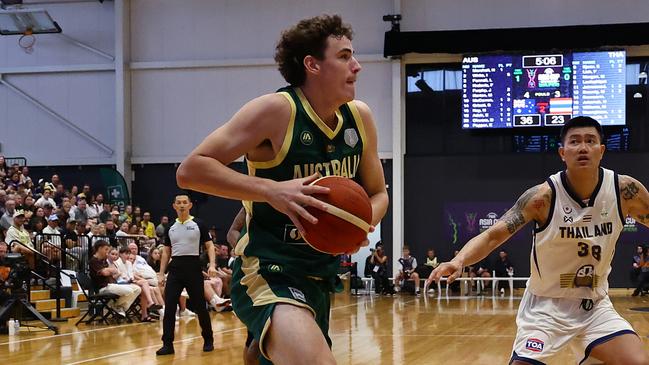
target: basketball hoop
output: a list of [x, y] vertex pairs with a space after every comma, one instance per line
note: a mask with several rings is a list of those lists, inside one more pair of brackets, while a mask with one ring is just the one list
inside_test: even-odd
[[33, 52], [33, 47], [36, 41], [35, 36], [34, 36], [31, 28], [27, 28], [29, 29], [26, 29], [22, 36], [19, 38], [18, 43], [25, 53], [30, 54]]

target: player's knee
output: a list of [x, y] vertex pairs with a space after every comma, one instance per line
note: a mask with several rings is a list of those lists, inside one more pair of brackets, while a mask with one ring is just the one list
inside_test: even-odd
[[620, 364], [629, 365], [649, 365], [649, 356], [644, 348], [642, 350], [635, 353], [627, 353], [627, 358], [623, 360], [625, 361], [620, 362]]

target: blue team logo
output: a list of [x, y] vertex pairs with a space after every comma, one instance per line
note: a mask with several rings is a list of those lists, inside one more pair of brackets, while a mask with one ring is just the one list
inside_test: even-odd
[[542, 340], [534, 338], [531, 338], [527, 340], [526, 345], [526, 349], [534, 352], [541, 353], [544, 347], [544, 343]]

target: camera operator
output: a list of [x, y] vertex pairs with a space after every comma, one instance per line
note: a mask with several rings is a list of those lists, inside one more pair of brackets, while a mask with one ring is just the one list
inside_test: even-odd
[[388, 272], [387, 267], [388, 257], [384, 254], [383, 245], [379, 240], [375, 246], [369, 261], [373, 265], [371, 275], [375, 281], [375, 290], [376, 294], [394, 294], [395, 292], [388, 279]]

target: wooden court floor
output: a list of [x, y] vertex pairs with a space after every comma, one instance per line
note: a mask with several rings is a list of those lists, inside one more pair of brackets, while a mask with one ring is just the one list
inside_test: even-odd
[[[370, 364], [374, 365], [401, 364], [507, 364], [515, 332], [515, 315], [520, 299], [506, 297], [438, 298], [434, 296], [416, 298], [406, 294], [393, 297], [357, 296], [337, 294], [333, 302], [330, 334], [333, 340], [333, 351], [339, 364]], [[215, 334], [215, 352], [203, 354], [198, 320], [182, 318], [177, 324], [175, 355], [156, 358], [154, 351], [160, 346], [161, 323], [139, 323], [109, 326], [97, 325], [75, 327], [72, 321], [60, 325], [60, 335], [55, 335], [50, 331], [23, 331], [17, 336], [0, 335], [0, 364], [126, 364], [133, 365], [156, 364], [242, 364], [241, 354], [246, 335], [245, 329], [233, 313], [218, 314], [211, 312], [212, 323]], [[628, 290], [613, 292], [612, 300], [616, 308], [634, 327], [645, 343], [649, 346], [649, 312], [631, 312], [630, 307], [649, 307], [649, 297], [630, 297]], [[548, 364], [574, 364], [575, 360], [570, 350], [566, 349]]]

